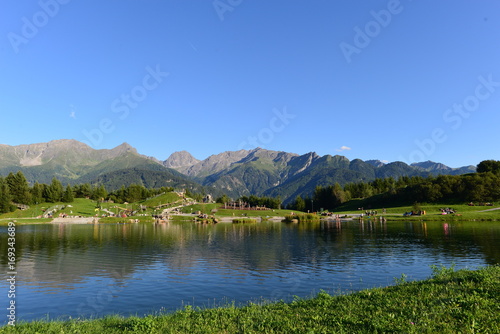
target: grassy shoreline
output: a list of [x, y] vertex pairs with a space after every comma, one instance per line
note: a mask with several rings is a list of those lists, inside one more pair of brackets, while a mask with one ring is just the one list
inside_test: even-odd
[[[365, 208], [361, 210], [338, 210], [333, 213], [357, 219], [359, 214], [369, 211], [377, 211], [377, 218], [382, 216], [388, 221], [442, 221], [446, 222], [473, 221], [500, 221], [500, 210], [492, 210], [500, 207], [500, 203], [494, 203], [494, 206], [469, 206], [465, 204], [424, 204], [420, 204], [421, 209], [426, 211], [426, 215], [404, 217], [403, 213], [412, 211], [413, 206], [399, 206], [383, 208]], [[51, 204], [45, 203], [33, 206], [28, 210], [24, 211], [18, 210], [12, 213], [0, 215], [0, 226], [7, 225], [9, 221], [16, 220], [19, 225], [28, 224], [50, 223], [52, 219], [40, 217], [44, 209], [57, 205], [66, 207], [56, 213], [92, 217], [96, 215], [96, 202], [85, 199], [76, 199], [69, 205], [62, 203], [55, 203]], [[241, 210], [223, 209], [221, 204], [192, 204], [181, 208], [181, 212], [187, 214], [198, 212], [213, 215], [218, 219], [231, 218], [269, 219], [273, 217], [287, 217], [293, 212], [298, 216], [307, 214], [290, 210], [269, 210], [261, 211]], [[101, 218], [99, 223], [118, 223], [127, 222], [131, 219], [137, 219], [141, 222], [152, 222], [151, 213], [160, 213], [149, 208], [145, 216], [136, 216], [124, 218]], [[101, 205], [103, 209], [117, 213], [122, 207], [137, 207], [138, 203], [126, 205], [106, 203]], [[439, 209], [450, 207], [456, 210], [456, 214], [448, 215], [441, 215]], [[149, 204], [156, 204], [175, 200], [177, 199], [164, 196]], [[178, 217], [172, 215], [176, 221], [185, 220], [191, 222], [196, 215]], [[98, 211], [99, 216], [107, 211]], [[373, 219], [365, 216], [364, 220]]]
[[[364, 210], [343, 210], [335, 211], [335, 214], [351, 216], [358, 215], [367, 211], [377, 211], [377, 218], [382, 216], [389, 221], [443, 221], [447, 222], [462, 221], [500, 221], [500, 210], [490, 210], [500, 207], [498, 203], [493, 206], [469, 206], [466, 204], [451, 204], [447, 203], [431, 204], [422, 203], [424, 204], [420, 204], [421, 209], [426, 211], [426, 215], [407, 216], [403, 216], [403, 213], [413, 211], [413, 206], [400, 206], [381, 208], [364, 208]], [[441, 208], [448, 208], [450, 207], [456, 210], [456, 214], [443, 215], [439, 212]], [[364, 217], [364, 219], [373, 219], [373, 217]]]
[[0, 327], [0, 333], [189, 333], [356, 333], [393, 332], [416, 333], [428, 332], [447, 333], [469, 332], [500, 333], [500, 266], [490, 266], [481, 269], [456, 271], [442, 267], [433, 267], [433, 277], [426, 280], [406, 282], [404, 276], [395, 280], [397, 284], [393, 286], [363, 290], [355, 293], [332, 296], [324, 292], [311, 299], [296, 299], [290, 303], [280, 302], [257, 304], [252, 303], [239, 307], [232, 305], [222, 307], [206, 309], [187, 307], [174, 313], [150, 315], [143, 317], [130, 317], [110, 316], [100, 319], [87, 320], [79, 319], [64, 321], [19, 323], [15, 326]]

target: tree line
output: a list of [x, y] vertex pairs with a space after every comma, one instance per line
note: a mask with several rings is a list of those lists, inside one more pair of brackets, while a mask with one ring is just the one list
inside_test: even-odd
[[123, 186], [119, 189], [112, 192], [108, 192], [104, 185], [92, 185], [87, 183], [72, 186], [68, 185], [64, 186], [55, 176], [50, 184], [41, 184], [37, 182], [32, 186], [30, 186], [22, 171], [16, 173], [11, 173], [5, 177], [0, 177], [0, 213], [12, 212], [16, 210], [18, 205], [30, 205], [44, 203], [53, 203], [60, 202], [69, 203], [73, 202], [75, 198], [87, 198], [98, 201], [103, 200], [109, 200], [117, 203], [132, 202], [140, 201], [160, 194], [166, 192], [170, 192], [175, 189], [168, 187], [149, 189], [141, 185], [133, 184], [127, 187]]
[[492, 160], [485, 160], [478, 164], [476, 173], [461, 175], [442, 175], [425, 177], [417, 176], [404, 176], [397, 179], [391, 178], [379, 178], [369, 182], [349, 183], [342, 187], [338, 184], [326, 186], [317, 186], [312, 196], [306, 197], [297, 196], [288, 206], [289, 209], [304, 211], [332, 210], [353, 199], [369, 199], [375, 204], [385, 206], [396, 203], [409, 204], [416, 202], [430, 203], [475, 202], [491, 202], [500, 201], [500, 161]]
[[[342, 187], [337, 183], [327, 186], [317, 186], [312, 196], [298, 196], [286, 207], [292, 210], [305, 211], [334, 210], [345, 203], [353, 199], [369, 199], [374, 204], [385, 206], [396, 203], [410, 204], [416, 202], [427, 203], [444, 202], [493, 202], [500, 201], [500, 161], [492, 160], [485, 160], [478, 164], [476, 173], [461, 175], [444, 175], [424, 177], [420, 176], [404, 176], [397, 179], [392, 177], [386, 178], [379, 178], [369, 182], [349, 183]], [[110, 200], [117, 203], [136, 202], [167, 192], [172, 192], [174, 188], [166, 187], [150, 189], [142, 185], [135, 184], [110, 192], [102, 185], [81, 184], [64, 186], [55, 176], [50, 184], [41, 184], [37, 182], [30, 186], [22, 172], [19, 171], [0, 178], [0, 213], [13, 212], [18, 204], [26, 205], [61, 202], [70, 203], [76, 198], [88, 198], [94, 200]], [[243, 202], [248, 203], [252, 206], [263, 206], [273, 209], [281, 208], [281, 198], [261, 197], [251, 195], [238, 198]], [[204, 195], [187, 192], [186, 196], [200, 200]], [[216, 200], [220, 203], [230, 202], [229, 198], [225, 195]]]
[[[263, 196], [264, 197], [259, 197], [255, 195], [251, 195], [249, 196], [242, 196], [238, 198], [235, 202], [239, 202], [246, 203], [252, 207], [265, 207], [271, 209], [281, 209], [281, 199], [279, 196], [275, 198]], [[231, 203], [234, 201], [225, 194], [216, 199], [216, 203], [225, 204]]]
[[280, 209], [281, 204], [281, 200], [280, 197], [272, 198], [274, 197], [260, 197], [253, 195], [249, 195], [251, 196], [243, 196], [239, 198], [239, 202], [240, 201], [248, 203], [251, 207], [265, 207], [271, 209]]

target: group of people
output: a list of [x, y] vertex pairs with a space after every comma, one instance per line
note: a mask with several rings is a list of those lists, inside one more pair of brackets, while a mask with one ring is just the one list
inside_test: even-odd
[[425, 215], [426, 213], [426, 211], [424, 210], [417, 210], [419, 211], [414, 211], [406, 212], [402, 215], [405, 216], [411, 216], [416, 215], [420, 216], [421, 215]]
[[365, 211], [364, 215], [367, 216], [376, 216], [378, 213], [379, 212], [375, 210], [375, 211], [372, 210], [368, 211], [369, 210]]
[[480, 202], [477, 204], [476, 204], [472, 202], [471, 202], [467, 204], [469, 205], [467, 206], [492, 206], [493, 204], [488, 202], [486, 203]]
[[457, 211], [451, 208], [441, 208], [440, 210], [442, 215], [451, 214], [455, 214], [456, 212]]

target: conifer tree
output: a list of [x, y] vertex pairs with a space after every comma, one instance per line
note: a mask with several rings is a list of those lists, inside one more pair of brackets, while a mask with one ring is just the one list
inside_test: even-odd
[[64, 191], [63, 197], [62, 199], [64, 203], [72, 203], [74, 200], [74, 196], [72, 188], [70, 185], [67, 185], [65, 192]]
[[500, 161], [492, 160], [485, 160], [480, 162], [477, 166], [477, 172], [480, 173], [491, 172], [495, 173], [500, 174]]
[[42, 185], [37, 182], [36, 182], [31, 189], [31, 200], [33, 204], [38, 204], [43, 202], [44, 201], [43, 194], [43, 189], [44, 189], [43, 185]]
[[12, 210], [11, 198], [8, 184], [7, 183], [4, 178], [0, 177], [0, 213], [2, 213], [11, 212]]
[[103, 184], [98, 187], [99, 186], [95, 186], [92, 190], [92, 194], [91, 198], [94, 200], [98, 200], [100, 201], [105, 199], [108, 195], [108, 193]]
[[12, 197], [12, 201], [16, 203], [25, 204], [31, 204], [31, 195], [29, 186], [27, 181], [24, 175], [20, 170], [15, 174], [11, 173], [6, 177], [6, 181], [9, 187], [10, 193]]
[[306, 204], [303, 198], [299, 196], [297, 196], [294, 202], [293, 207], [296, 210], [301, 211], [305, 211], [306, 209]]
[[78, 186], [78, 189], [76, 193], [76, 196], [80, 198], [90, 198], [92, 194], [92, 188], [90, 184], [89, 183], [85, 183]]
[[49, 202], [58, 202], [62, 200], [63, 191], [63, 187], [61, 183], [58, 179], [54, 177], [51, 183], [46, 189], [44, 196], [48, 203]]

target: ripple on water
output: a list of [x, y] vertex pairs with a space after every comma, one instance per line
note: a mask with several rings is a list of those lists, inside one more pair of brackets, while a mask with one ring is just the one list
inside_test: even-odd
[[[264, 223], [250, 226], [222, 224], [201, 229], [189, 224], [169, 224], [159, 229], [152, 225], [108, 226], [72, 226], [64, 227], [53, 225], [20, 226], [18, 232], [18, 299], [21, 317], [26, 320], [42, 318], [48, 313], [50, 317], [73, 316], [101, 316], [107, 314], [144, 314], [158, 309], [175, 310], [187, 304], [199, 306], [214, 306], [229, 301], [241, 303], [263, 299], [272, 300], [281, 299], [290, 300], [294, 295], [307, 297], [322, 290], [337, 292], [392, 284], [403, 272], [410, 279], [423, 279], [431, 275], [430, 265], [441, 264], [448, 266], [455, 262], [457, 268], [474, 267], [500, 261], [500, 229], [482, 225], [456, 225], [444, 227], [442, 223], [381, 225], [355, 222], [332, 225], [287, 225]], [[6, 287], [5, 280], [0, 283], [0, 289]], [[6, 237], [0, 234], [0, 242]]]

